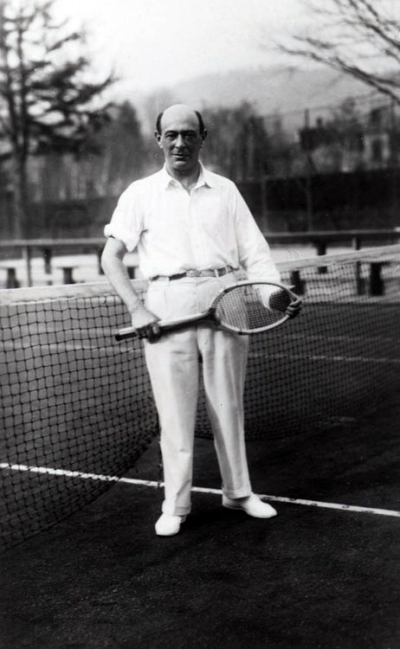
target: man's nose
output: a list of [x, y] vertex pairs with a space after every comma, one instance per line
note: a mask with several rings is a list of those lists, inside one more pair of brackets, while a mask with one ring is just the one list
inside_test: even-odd
[[175, 146], [177, 147], [181, 147], [185, 145], [185, 141], [183, 136], [181, 135], [183, 134], [178, 134], [178, 135], [175, 142]]

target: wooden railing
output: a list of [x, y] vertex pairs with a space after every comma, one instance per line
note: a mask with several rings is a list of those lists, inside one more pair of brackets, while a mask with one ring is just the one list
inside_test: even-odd
[[[19, 282], [16, 276], [16, 269], [10, 261], [10, 257], [15, 258], [23, 259], [25, 268], [26, 286], [32, 286], [32, 258], [34, 254], [43, 256], [45, 273], [50, 274], [52, 270], [52, 262], [54, 254], [57, 253], [61, 255], [65, 254], [96, 253], [98, 260], [98, 268], [99, 274], [102, 274], [100, 260], [105, 241], [104, 238], [73, 238], [69, 239], [32, 239], [0, 241], [0, 260], [8, 259], [6, 269], [7, 275], [6, 288], [13, 288], [18, 287]], [[73, 283], [73, 267], [68, 264], [62, 267], [64, 283], [66, 284]]]
[[[105, 241], [105, 238], [72, 238], [70, 239], [33, 239], [0, 241], [0, 263], [7, 272], [7, 288], [15, 288], [19, 284], [13, 259], [22, 259], [25, 270], [25, 282], [26, 286], [32, 286], [32, 255], [43, 257], [45, 273], [51, 274], [53, 256], [56, 252], [58, 255], [93, 253], [97, 254], [99, 275], [102, 274], [100, 260]], [[361, 249], [363, 245], [373, 245], [395, 243], [400, 242], [400, 230], [348, 230], [343, 231], [296, 232], [266, 233], [266, 237], [271, 246], [285, 244], [309, 244], [314, 246], [318, 255], [325, 255], [329, 246], [335, 244], [347, 244], [355, 250]], [[73, 266], [66, 264], [62, 267], [64, 283], [73, 283]], [[134, 276], [133, 266], [130, 270], [130, 276]]]
[[355, 250], [361, 249], [363, 245], [367, 244], [380, 245], [383, 243], [396, 243], [400, 241], [400, 230], [394, 229], [389, 230], [356, 230], [305, 232], [295, 232], [273, 233], [264, 234], [271, 244], [288, 244], [286, 243], [309, 244], [314, 245], [318, 255], [326, 254], [328, 249], [329, 244], [333, 244], [337, 243], [348, 244]]

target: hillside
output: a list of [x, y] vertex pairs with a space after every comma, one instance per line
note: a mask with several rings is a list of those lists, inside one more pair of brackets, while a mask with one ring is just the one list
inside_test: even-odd
[[368, 106], [368, 96], [372, 94], [370, 88], [348, 76], [342, 75], [324, 67], [319, 67], [311, 70], [277, 67], [236, 70], [225, 73], [218, 73], [195, 77], [177, 85], [154, 92], [150, 98], [139, 97], [133, 93], [127, 93], [127, 86], [124, 91], [137, 107], [144, 120], [152, 113], [162, 109], [167, 103], [182, 102], [195, 106], [200, 110], [207, 108], [224, 107], [234, 107], [245, 101], [251, 102], [258, 113], [265, 116], [279, 113], [285, 115], [286, 127], [298, 126], [304, 118], [304, 109], [310, 109], [311, 122], [315, 120], [318, 115], [323, 117], [349, 97], [363, 99]]
[[365, 85], [350, 78], [325, 68], [318, 68], [314, 70], [297, 70], [290, 68], [275, 67], [252, 70], [238, 70], [227, 73], [201, 76], [175, 86], [171, 91], [186, 102], [200, 106], [234, 106], [245, 100], [251, 102], [260, 114], [270, 114], [276, 111], [288, 112], [335, 104], [350, 96], [366, 95], [369, 91]]

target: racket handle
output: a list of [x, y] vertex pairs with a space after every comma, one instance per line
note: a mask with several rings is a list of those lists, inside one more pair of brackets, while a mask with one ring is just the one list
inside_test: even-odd
[[137, 336], [137, 332], [135, 328], [133, 327], [128, 327], [126, 328], [121, 329], [115, 334], [115, 338], [118, 342], [119, 341], [136, 337]]
[[[181, 321], [166, 322], [164, 323], [160, 321], [159, 323], [161, 334], [177, 331], [179, 331], [186, 328], [198, 320], [198, 316], [185, 318]], [[138, 336], [137, 331], [134, 327], [129, 327], [118, 330], [115, 335], [115, 339], [118, 341], [134, 338]]]

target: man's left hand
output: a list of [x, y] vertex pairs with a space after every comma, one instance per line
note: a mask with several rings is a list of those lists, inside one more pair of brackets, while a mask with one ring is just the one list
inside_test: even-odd
[[301, 299], [300, 298], [296, 296], [296, 299], [292, 302], [290, 304], [285, 310], [285, 314], [289, 316], [289, 318], [293, 318], [297, 316], [300, 312], [303, 304]]

